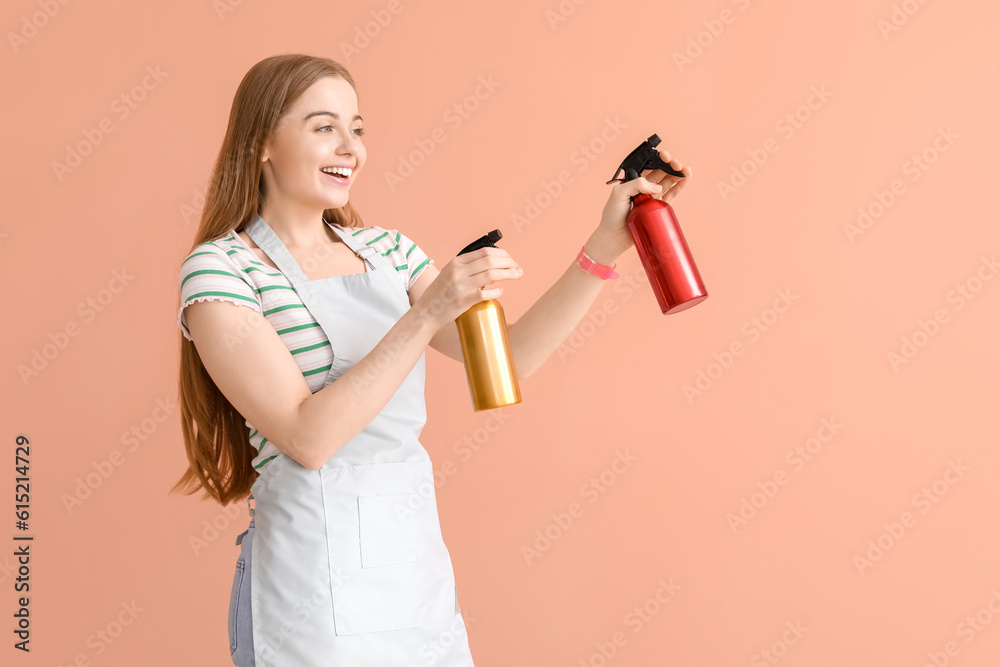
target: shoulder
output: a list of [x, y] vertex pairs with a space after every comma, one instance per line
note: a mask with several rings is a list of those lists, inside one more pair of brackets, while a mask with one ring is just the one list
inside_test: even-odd
[[404, 262], [413, 255], [414, 251], [419, 251], [417, 244], [409, 237], [398, 229], [391, 229], [375, 225], [366, 228], [348, 229], [349, 233], [365, 245], [373, 246], [386, 257], [401, 258]]
[[383, 251], [387, 249], [391, 249], [394, 244], [396, 230], [389, 230], [374, 224], [373, 226], [353, 228], [349, 227], [344, 228], [346, 232], [364, 245], [371, 246]]
[[391, 229], [374, 225], [369, 227], [348, 230], [353, 236], [364, 244], [375, 248], [380, 254], [388, 259], [399, 273], [403, 281], [404, 286], [407, 291], [412, 287], [419, 275], [427, 265], [434, 263], [419, 246], [416, 242], [398, 229]]
[[194, 271], [207, 269], [228, 270], [238, 274], [243, 273], [242, 269], [246, 267], [248, 260], [246, 256], [248, 249], [243, 248], [235, 237], [235, 232], [230, 231], [226, 236], [199, 244], [186, 256], [181, 265], [181, 278]]
[[195, 247], [185, 258], [181, 264], [179, 274], [180, 286], [183, 293], [211, 288], [219, 289], [223, 288], [236, 289], [243, 293], [254, 293], [254, 286], [247, 276], [247, 260], [239, 248], [233, 247], [232, 231], [226, 237], [202, 243]]

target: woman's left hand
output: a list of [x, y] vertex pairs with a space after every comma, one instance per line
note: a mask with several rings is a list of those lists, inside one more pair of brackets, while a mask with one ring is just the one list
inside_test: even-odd
[[672, 168], [683, 173], [684, 177], [673, 176], [660, 169], [645, 170], [638, 178], [624, 183], [616, 183], [603, 210], [600, 224], [596, 234], [617, 249], [619, 255], [633, 246], [634, 242], [628, 230], [626, 223], [631, 207], [630, 197], [640, 193], [644, 193], [668, 203], [676, 197], [690, 180], [692, 173], [690, 167], [683, 167], [680, 161], [671, 158], [668, 151], [659, 150], [660, 158]]

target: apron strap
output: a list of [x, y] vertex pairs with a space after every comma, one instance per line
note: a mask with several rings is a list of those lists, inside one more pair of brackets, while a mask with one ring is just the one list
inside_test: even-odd
[[[292, 255], [263, 218], [258, 214], [252, 222], [245, 226], [244, 230], [250, 237], [270, 258], [281, 272], [294, 287], [310, 282]], [[327, 221], [323, 221], [336, 232], [350, 249], [368, 262], [372, 267], [371, 257], [376, 251], [375, 247], [362, 245], [354, 236], [339, 229]]]
[[[328, 227], [335, 231], [345, 244], [371, 266], [373, 270], [377, 268], [371, 259], [377, 254], [377, 250], [372, 246], [368, 245], [362, 245], [352, 234], [337, 227], [325, 220]], [[384, 259], [379, 255], [378, 261]]]
[[[251, 517], [251, 524], [253, 520], [255, 509], [255, 501], [252, 507], [251, 502], [254, 498], [251, 492], [247, 499], [248, 510]], [[236, 545], [239, 546], [245, 536], [249, 531], [249, 527], [236, 537]]]

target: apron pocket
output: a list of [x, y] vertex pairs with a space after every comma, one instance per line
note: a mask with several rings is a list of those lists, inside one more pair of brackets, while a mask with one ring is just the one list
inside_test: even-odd
[[432, 470], [428, 461], [375, 464], [321, 469], [334, 624], [336, 635], [352, 635], [420, 627], [451, 619], [455, 616], [456, 591], [450, 555], [441, 538], [434, 494], [398, 491], [433, 486]]
[[419, 518], [413, 508], [422, 500], [415, 493], [401, 494], [358, 496], [358, 504], [362, 569], [416, 561], [420, 556], [420, 547]]

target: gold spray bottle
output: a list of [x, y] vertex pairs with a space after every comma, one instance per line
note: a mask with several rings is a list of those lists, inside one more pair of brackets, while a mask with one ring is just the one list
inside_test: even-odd
[[[496, 299], [489, 299], [475, 304], [456, 319], [474, 411], [492, 409], [522, 402], [521, 396], [508, 338], [507, 327], [502, 306]], [[496, 247], [495, 242], [503, 237], [499, 230], [494, 230], [462, 249], [458, 254], [464, 254], [485, 246]]]

